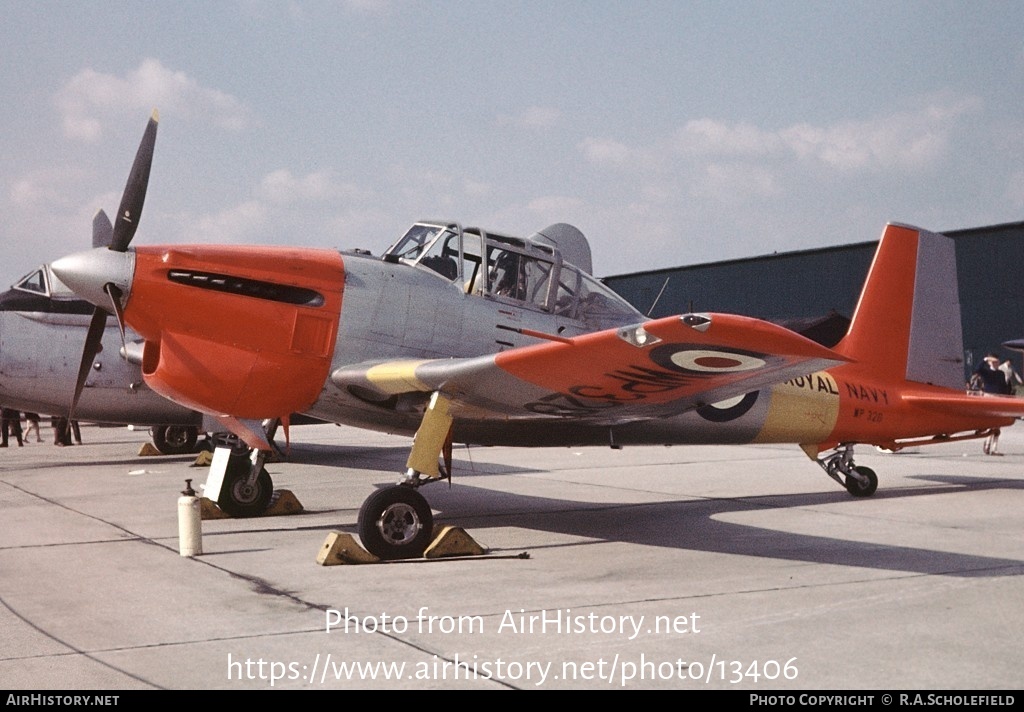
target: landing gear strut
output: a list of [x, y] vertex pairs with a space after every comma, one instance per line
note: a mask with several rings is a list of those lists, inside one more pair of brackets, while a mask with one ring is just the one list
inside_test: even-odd
[[[449, 412], [450, 401], [438, 392], [434, 392], [414, 440], [412, 450], [408, 459], [406, 475], [400, 484], [376, 491], [361, 506], [358, 521], [358, 529], [361, 542], [367, 551], [383, 560], [416, 558], [422, 556], [433, 537], [433, 516], [430, 506], [418, 490], [422, 485], [451, 477], [451, 434], [452, 418]], [[439, 458], [443, 458], [444, 466], [439, 465]]]
[[874, 494], [878, 485], [878, 479], [876, 473], [870, 468], [863, 466], [855, 466], [853, 459], [853, 444], [846, 444], [841, 446], [833, 453], [825, 457], [816, 459], [817, 463], [825, 470], [826, 474], [840, 484], [854, 497], [868, 497]]
[[273, 494], [273, 482], [267, 470], [263, 467], [266, 453], [259, 450], [250, 451], [243, 450], [231, 450], [224, 474], [217, 503], [220, 508], [229, 515], [241, 518], [259, 516], [266, 510]]
[[[248, 447], [238, 435], [220, 430], [210, 430], [206, 446], [213, 451], [210, 474], [207, 481], [207, 496], [215, 498], [220, 509], [231, 516], [240, 518], [260, 516], [265, 513], [273, 497], [273, 482], [264, 465], [271, 451]], [[271, 419], [260, 424], [253, 421], [253, 427], [263, 426], [267, 441], [278, 452], [272, 437], [280, 421]]]

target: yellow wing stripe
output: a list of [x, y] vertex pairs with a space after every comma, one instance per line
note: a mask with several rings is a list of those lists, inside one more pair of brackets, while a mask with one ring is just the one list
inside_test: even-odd
[[415, 369], [427, 360], [408, 360], [406, 361], [393, 361], [369, 368], [365, 376], [377, 389], [390, 394], [397, 394], [412, 391], [433, 391], [431, 387], [419, 380], [415, 375]]

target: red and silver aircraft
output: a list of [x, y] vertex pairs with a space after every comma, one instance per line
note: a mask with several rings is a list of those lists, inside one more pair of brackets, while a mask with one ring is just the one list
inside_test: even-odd
[[590, 246], [579, 231], [561, 223], [522, 239], [442, 221], [418, 222], [380, 258], [365, 253], [291, 247], [180, 245], [129, 247], [142, 207], [156, 132], [155, 117], [144, 135], [108, 246], [57, 260], [52, 270], [80, 296], [96, 305], [96, 324], [113, 314], [143, 337], [142, 374], [151, 389], [183, 405], [214, 416], [256, 450], [228, 472], [219, 502], [232, 512], [253, 515], [263, 510], [273, 489], [260, 455], [268, 446], [256, 421], [299, 413], [368, 429], [415, 434], [403, 481], [369, 495], [360, 512], [358, 527], [364, 547], [384, 559], [421, 555], [431, 536], [432, 510], [418, 489], [451, 473], [451, 443], [533, 446], [794, 442], [854, 496], [870, 496], [878, 485], [874, 471], [854, 464], [855, 443], [889, 448], [982, 437], [1024, 415], [1024, 400], [965, 394], [955, 262], [951, 239], [894, 223], [886, 227], [847, 336], [831, 350], [768, 321], [728, 314], [694, 313], [649, 320], [591, 276]]

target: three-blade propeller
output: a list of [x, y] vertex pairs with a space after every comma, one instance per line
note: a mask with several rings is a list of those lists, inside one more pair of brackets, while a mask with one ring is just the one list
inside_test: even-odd
[[[101, 209], [93, 219], [93, 248], [106, 248], [118, 252], [126, 252], [137, 230], [145, 199], [154, 151], [159, 114], [154, 110], [142, 138], [127, 181], [114, 225]], [[113, 284], [106, 284], [104, 289], [111, 301], [110, 310], [95, 308], [90, 322], [79, 368], [73, 396], [69, 409], [68, 420], [73, 420], [75, 411], [94, 359], [99, 352], [108, 314], [112, 313], [116, 316], [123, 341], [124, 337], [124, 324], [121, 300], [121, 291]]]

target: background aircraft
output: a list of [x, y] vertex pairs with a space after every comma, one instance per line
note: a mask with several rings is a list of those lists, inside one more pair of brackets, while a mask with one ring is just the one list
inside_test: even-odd
[[[45, 264], [19, 280], [8, 290], [0, 294], [0, 402], [6, 407], [52, 415], [66, 415], [72, 400], [93, 306], [73, 294]], [[122, 343], [115, 324], [102, 330], [98, 349], [88, 364], [76, 410], [76, 417], [90, 421], [152, 426], [153, 444], [166, 455], [195, 451], [202, 415], [156, 394], [145, 384], [138, 359], [131, 361], [123, 353]], [[129, 331], [126, 335], [130, 345], [134, 334]]]
[[[263, 510], [273, 489], [261, 458], [268, 445], [255, 421], [299, 411], [333, 422], [416, 435], [402, 483], [371, 494], [361, 509], [358, 528], [364, 546], [382, 559], [418, 556], [431, 539], [432, 512], [418, 488], [451, 473], [451, 442], [532, 446], [777, 442], [796, 443], [853, 496], [870, 496], [877, 487], [876, 473], [853, 462], [854, 443], [889, 447], [983, 436], [1024, 414], [1024, 402], [1008, 398], [977, 398], [964, 394], [954, 253], [948, 237], [896, 224], [887, 226], [847, 336], [831, 350], [772, 323], [730, 314], [690, 313], [650, 321], [590, 275], [590, 247], [578, 229], [557, 224], [523, 239], [441, 221], [417, 223], [383, 255], [285, 247], [182, 245], [129, 247], [142, 211], [156, 131], [154, 115], [140, 145], [109, 246], [59, 259], [52, 270], [79, 295], [95, 305], [93, 325], [113, 314], [143, 337], [142, 374], [154, 391], [215, 418], [255, 449], [251, 459], [240, 457], [229, 467], [219, 503], [239, 515]], [[83, 364], [96, 344], [87, 344]]]

